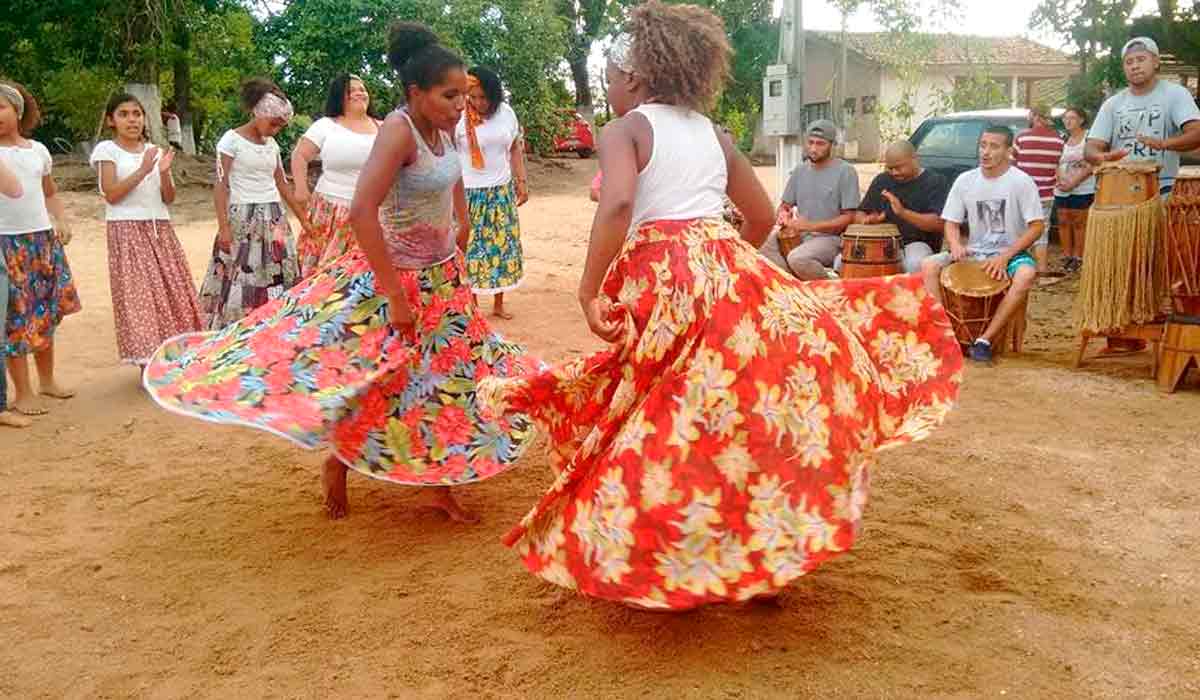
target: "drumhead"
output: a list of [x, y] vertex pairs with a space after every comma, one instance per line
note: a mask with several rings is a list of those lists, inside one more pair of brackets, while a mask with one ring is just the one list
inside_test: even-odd
[[884, 223], [880, 224], [850, 224], [842, 235], [847, 236], [876, 237], [891, 237], [899, 235], [899, 230], [897, 226], [889, 223]]
[[968, 260], [953, 263], [942, 269], [940, 280], [943, 287], [959, 295], [973, 297], [989, 297], [1004, 291], [1011, 283], [1007, 280], [995, 280], [987, 274], [982, 263], [978, 261]]
[[1095, 167], [1095, 173], [1100, 174], [1111, 170], [1118, 171], [1123, 171], [1133, 173], [1157, 173], [1161, 168], [1160, 164], [1155, 161], [1147, 160], [1125, 160], [1121, 161], [1101, 163]]

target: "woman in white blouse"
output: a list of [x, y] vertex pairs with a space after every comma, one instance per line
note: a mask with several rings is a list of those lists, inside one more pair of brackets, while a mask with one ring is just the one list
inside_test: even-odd
[[[293, 150], [291, 164], [296, 200], [307, 207], [312, 228], [301, 236], [298, 242], [301, 276], [306, 279], [324, 263], [347, 252], [354, 241], [353, 232], [348, 222], [350, 202], [353, 198], [359, 175], [371, 151], [378, 129], [378, 122], [369, 114], [370, 96], [362, 79], [353, 75], [342, 75], [331, 83], [325, 107], [325, 115], [309, 128]], [[309, 163], [313, 160], [321, 160], [322, 174], [315, 187], [315, 196], [310, 195], [307, 176]]]
[[523, 275], [523, 256], [517, 207], [528, 200], [522, 133], [516, 114], [505, 102], [501, 82], [496, 74], [485, 68], [475, 67], [468, 72], [469, 89], [467, 107], [455, 133], [471, 220], [471, 231], [466, 255], [469, 280], [475, 293], [494, 295], [494, 316], [511, 319], [504, 306], [504, 294], [520, 286]]
[[146, 113], [140, 101], [129, 93], [112, 96], [105, 109], [105, 121], [114, 138], [98, 143], [89, 160], [97, 170], [101, 194], [105, 198], [109, 278], [119, 356], [122, 362], [144, 366], [153, 352], [167, 339], [202, 328], [196, 290], [183, 249], [173, 229], [168, 209], [176, 193], [170, 170], [174, 154], [171, 149], [160, 149], [147, 142]]
[[219, 230], [214, 247], [213, 258], [200, 291], [200, 302], [208, 330], [218, 330], [274, 299], [300, 280], [295, 245], [287, 217], [280, 203], [283, 199], [306, 230], [310, 227], [303, 206], [296, 201], [286, 181], [279, 148], [273, 137], [291, 120], [293, 109], [283, 92], [270, 81], [256, 77], [242, 85], [242, 105], [252, 115], [248, 123], [226, 132], [218, 142], [218, 179], [213, 190]]

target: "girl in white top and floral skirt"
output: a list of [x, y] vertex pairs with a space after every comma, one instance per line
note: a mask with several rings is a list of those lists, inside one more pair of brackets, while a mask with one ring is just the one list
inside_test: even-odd
[[179, 334], [197, 331], [202, 327], [197, 295], [185, 254], [171, 224], [167, 205], [174, 201], [175, 189], [171, 174], [174, 151], [148, 145], [145, 130], [145, 110], [136, 96], [118, 93], [107, 104], [104, 118], [114, 137], [95, 146], [90, 161], [98, 171], [100, 190], [105, 199], [109, 276], [119, 357], [122, 362], [144, 366], [161, 343]]
[[[39, 380], [38, 391], [42, 396], [63, 399], [72, 398], [73, 392], [59, 385], [54, 376], [54, 334], [63, 317], [80, 311], [81, 305], [64, 249], [72, 234], [52, 176], [52, 158], [44, 145], [27, 137], [41, 120], [38, 104], [25, 88], [15, 83], [0, 81], [0, 161], [20, 182], [21, 195], [0, 199], [0, 258], [6, 271], [0, 278], [0, 284], [6, 284], [7, 302], [0, 309], [4, 311], [4, 335], [0, 337], [0, 356], [7, 356], [7, 368], [14, 382], [15, 399], [11, 405], [12, 412], [26, 416], [44, 415], [47, 411], [33, 391], [27, 355], [34, 354]], [[0, 422], [8, 425], [28, 423], [4, 410], [4, 404], [0, 402], [0, 417], [9, 416]]]
[[292, 106], [276, 85], [264, 79], [251, 79], [242, 86], [242, 104], [253, 116], [249, 122], [224, 134], [218, 143], [218, 179], [213, 191], [219, 229], [210, 266], [200, 290], [200, 303], [207, 330], [219, 330], [281, 294], [300, 280], [295, 245], [286, 215], [279, 202], [284, 200], [306, 230], [309, 226], [303, 207], [296, 202], [285, 180], [279, 147], [273, 138], [293, 116]]
[[[301, 277], [307, 278], [326, 262], [347, 252], [353, 245], [353, 232], [348, 223], [350, 202], [353, 198], [359, 175], [372, 149], [379, 126], [377, 121], [368, 114], [370, 96], [362, 79], [352, 75], [342, 75], [331, 83], [325, 109], [325, 116], [313, 123], [298, 143], [292, 154], [291, 165], [297, 200], [302, 204], [307, 203], [312, 228], [301, 236], [298, 245]], [[322, 174], [315, 187], [315, 195], [310, 197], [307, 178], [309, 162], [315, 159], [321, 160]]]

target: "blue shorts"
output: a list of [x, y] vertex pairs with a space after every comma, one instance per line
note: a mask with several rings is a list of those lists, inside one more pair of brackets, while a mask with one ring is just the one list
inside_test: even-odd
[[[1022, 251], [1011, 258], [1008, 263], [1006, 269], [1006, 273], [1010, 279], [1014, 277], [1017, 271], [1023, 266], [1028, 266], [1036, 270], [1037, 265], [1035, 259], [1026, 251]], [[952, 263], [951, 253], [947, 252], [943, 252], [927, 258], [935, 261], [941, 268]], [[971, 258], [978, 261], [984, 261], [988, 258]]]

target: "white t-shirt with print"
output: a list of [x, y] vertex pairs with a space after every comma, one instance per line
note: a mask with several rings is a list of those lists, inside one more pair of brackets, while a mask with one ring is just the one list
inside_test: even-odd
[[1200, 110], [1190, 92], [1181, 85], [1160, 79], [1152, 90], [1146, 95], [1135, 95], [1127, 88], [1107, 99], [1098, 112], [1086, 138], [1107, 142], [1111, 150], [1127, 149], [1131, 160], [1154, 160], [1162, 166], [1159, 175], [1160, 187], [1172, 186], [1181, 163], [1178, 151], [1154, 149], [1136, 140], [1141, 135], [1165, 140], [1178, 135], [1186, 123], [1200, 119]]
[[360, 134], [345, 127], [333, 119], [325, 117], [314, 122], [302, 137], [317, 145], [323, 172], [314, 189], [317, 193], [349, 202], [353, 197], [360, 173], [368, 158], [376, 138], [376, 134]]
[[[106, 221], [130, 221], [169, 220], [170, 216], [166, 205], [162, 200], [161, 176], [157, 166], [142, 179], [140, 183], [121, 200], [115, 204], [106, 204]], [[117, 180], [125, 179], [137, 171], [140, 166], [146, 149], [151, 146], [143, 143], [138, 153], [131, 153], [109, 139], [96, 145], [89, 160], [99, 175], [100, 163], [107, 162], [114, 163]], [[100, 190], [103, 195], [103, 185], [101, 181]], [[158, 158], [162, 156], [160, 151]]]
[[19, 235], [50, 230], [52, 226], [46, 205], [43, 187], [43, 178], [51, 174], [53, 163], [50, 153], [43, 144], [32, 140], [29, 147], [0, 146], [0, 158], [20, 182], [23, 190], [22, 196], [14, 199], [0, 194], [0, 235]]
[[512, 180], [510, 153], [511, 146], [522, 134], [516, 114], [507, 103], [501, 103], [494, 114], [476, 128], [476, 134], [485, 163], [484, 169], [476, 170], [472, 165], [466, 130], [466, 117], [465, 112], [455, 131], [455, 141], [462, 167], [464, 187], [473, 189], [495, 187], [506, 184]]
[[1045, 219], [1036, 183], [1028, 174], [1011, 165], [1004, 173], [994, 178], [985, 177], [980, 167], [966, 172], [953, 181], [941, 218], [960, 224], [967, 220], [969, 226], [968, 255], [974, 258], [983, 258], [995, 256], [1016, 242], [1032, 222]]
[[263, 144], [255, 144], [233, 130], [228, 130], [217, 143], [218, 161], [218, 176], [221, 169], [220, 154], [229, 155], [233, 160], [229, 178], [230, 204], [279, 203], [281, 199], [274, 177], [275, 169], [282, 166], [279, 147], [273, 138], [267, 138]]

